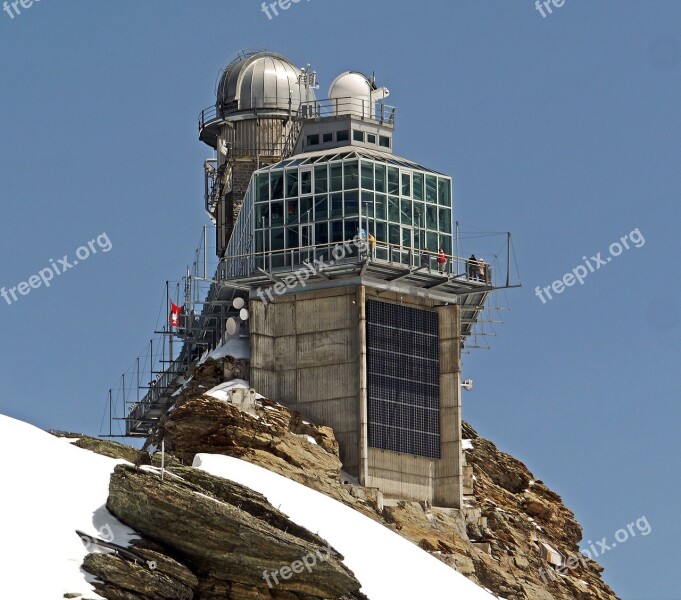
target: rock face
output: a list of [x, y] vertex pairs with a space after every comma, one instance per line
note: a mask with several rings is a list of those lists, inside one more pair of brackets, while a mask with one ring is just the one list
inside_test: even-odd
[[[159, 568], [153, 571], [138, 566], [131, 580], [126, 577], [133, 574], [122, 568], [120, 559], [89, 558], [84, 568], [107, 582], [108, 590], [103, 587], [100, 593], [115, 588], [151, 599], [270, 598], [270, 588], [262, 572], [277, 573], [286, 565], [296, 565], [308, 556], [309, 569], [270, 582], [278, 592], [287, 592], [289, 598], [335, 598], [359, 590], [360, 584], [342, 563], [342, 557], [324, 540], [300, 527], [269, 505], [264, 497], [242, 486], [190, 468], [172, 468], [162, 482], [156, 469], [143, 469], [137, 472], [131, 467], [119, 464], [112, 475], [107, 508], [119, 519], [165, 549], [176, 561], [157, 561]], [[112, 594], [106, 597], [125, 597]]]
[[[155, 467], [118, 466], [112, 476], [108, 509], [144, 537], [135, 544], [135, 551], [159, 565], [153, 571], [107, 553], [88, 556], [83, 568], [99, 578], [98, 593], [111, 600], [223, 600], [368, 600], [358, 591], [360, 584], [332, 548], [329, 559], [270, 588], [263, 579], [263, 571], [273, 572], [327, 546], [326, 542], [294, 523], [267, 503], [263, 495], [188, 466], [197, 453], [216, 453], [238, 457], [293, 479], [336, 499], [384, 524], [474, 581], [508, 600], [614, 600], [618, 599], [601, 578], [602, 567], [590, 560], [575, 561], [560, 574], [547, 562], [544, 543], [566, 557], [579, 557], [580, 526], [558, 496], [535, 478], [520, 461], [504, 453], [464, 423], [464, 437], [472, 441], [465, 454], [471, 472], [467, 480], [470, 489], [462, 511], [432, 507], [427, 503], [384, 500], [375, 491], [342, 481], [337, 442], [330, 428], [304, 422], [300, 415], [266, 398], [249, 404], [219, 400], [204, 393], [226, 380], [247, 377], [248, 364], [228, 358], [208, 362], [193, 369], [190, 380], [177, 392], [178, 404], [162, 421], [155, 442], [165, 439], [169, 473], [162, 483]], [[138, 450], [77, 435], [77, 445], [105, 455], [143, 463]], [[151, 464], [158, 466], [157, 454]]]

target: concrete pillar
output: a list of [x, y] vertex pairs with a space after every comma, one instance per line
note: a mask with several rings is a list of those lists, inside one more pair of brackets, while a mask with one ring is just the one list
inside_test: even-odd
[[359, 478], [360, 484], [365, 485], [368, 479], [369, 471], [368, 446], [368, 406], [367, 383], [367, 349], [366, 326], [366, 290], [364, 286], [357, 287], [357, 301], [359, 317], [358, 322], [358, 361], [359, 383], [359, 436], [358, 434], [360, 464], [359, 465]]

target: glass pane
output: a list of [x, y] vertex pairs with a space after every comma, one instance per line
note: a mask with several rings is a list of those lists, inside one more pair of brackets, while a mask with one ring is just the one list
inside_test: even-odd
[[426, 175], [426, 201], [435, 203], [437, 200], [437, 177], [430, 175]]
[[440, 236], [440, 242], [439, 247], [443, 248], [444, 252], [448, 255], [451, 255], [452, 251], [451, 236]]
[[298, 214], [298, 199], [294, 200], [289, 200], [286, 202], [287, 206], [286, 223], [298, 223], [299, 219]]
[[271, 191], [273, 199], [279, 199], [283, 198], [284, 187], [283, 182], [283, 172], [279, 171], [271, 172]]
[[358, 166], [358, 161], [352, 161], [344, 163], [344, 189], [355, 189], [359, 187]]
[[342, 191], [342, 163], [338, 162], [330, 165], [330, 169], [331, 191]]
[[427, 232], [427, 245], [428, 249], [434, 252], [435, 251], [439, 250], [438, 243], [438, 237], [437, 233], [433, 232]]
[[375, 177], [376, 191], [384, 193], [386, 192], [386, 169], [385, 165], [379, 164], [375, 164]]
[[269, 176], [266, 172], [265, 174], [260, 174], [257, 176], [256, 193], [256, 202], [260, 202], [264, 201], [269, 200]]
[[315, 223], [315, 241], [317, 245], [324, 244], [328, 243], [329, 239], [328, 230], [328, 222], [323, 222], [321, 223]]
[[355, 141], [364, 142], [364, 132], [357, 130], [353, 130], [353, 140]]
[[387, 224], [382, 222], [376, 222], [375, 236], [378, 242], [387, 242]]
[[388, 200], [388, 220], [394, 223], [399, 224], [400, 220], [400, 215], [399, 198], [390, 196]]
[[426, 228], [436, 230], [437, 228], [437, 207], [431, 205], [427, 205], [426, 210]]
[[299, 229], [296, 225], [296, 227], [286, 227], [286, 245], [287, 249], [294, 249], [300, 247], [299, 238]]
[[374, 218], [374, 194], [371, 192], [363, 191], [361, 196], [362, 200], [362, 212], [363, 218], [368, 216], [370, 218]]
[[365, 161], [362, 161], [361, 166], [361, 174], [362, 182], [361, 184], [363, 189], [374, 190], [374, 174], [373, 163]]
[[451, 206], [451, 189], [450, 180], [443, 178], [439, 178], [438, 183], [438, 204], [449, 207]]
[[451, 210], [447, 208], [439, 208], [439, 230], [444, 233], [451, 233], [452, 229], [451, 216]]
[[263, 227], [263, 218], [264, 220], [264, 227], [269, 227], [269, 207], [270, 207], [269, 203], [261, 203], [256, 206], [256, 227]]
[[349, 130], [344, 130], [342, 131], [338, 131], [336, 135], [336, 140], [339, 142], [344, 141], [348, 141], [349, 139]]
[[344, 222], [345, 236], [344, 240], [351, 241], [359, 232], [359, 222], [356, 218], [351, 220], [345, 220]]
[[303, 195], [312, 193], [312, 175], [311, 171], [304, 171], [300, 173], [300, 194]]
[[328, 182], [327, 165], [317, 166], [314, 168], [315, 180], [315, 193], [326, 193], [328, 190]]
[[343, 217], [342, 208], [343, 210], [343, 200], [342, 193], [337, 193], [335, 194], [331, 194], [331, 218]]
[[345, 216], [354, 216], [359, 214], [359, 192], [355, 190], [345, 192], [344, 196], [345, 202]]
[[422, 173], [413, 173], [413, 196], [415, 200], [424, 200], [424, 194], [423, 196], [424, 188], [424, 177]]
[[400, 229], [399, 225], [389, 225], [388, 231], [389, 233], [389, 243], [399, 247], [400, 244]]
[[263, 251], [263, 230], [258, 230], [260, 231], [256, 231], [255, 238], [255, 253], [259, 253]]
[[425, 207], [423, 203], [413, 203], [414, 219], [414, 225], [418, 227], [424, 227], [426, 222], [425, 211]]
[[331, 230], [331, 243], [338, 243], [343, 241], [343, 220], [339, 220], [330, 222]]
[[271, 225], [283, 224], [283, 220], [284, 210], [283, 201], [271, 203]]
[[298, 196], [298, 170], [290, 170], [286, 172], [286, 197], [294, 197]]
[[412, 204], [410, 200], [406, 199], [401, 199], [401, 210], [402, 224], [410, 225], [413, 223], [412, 214]]
[[300, 222], [305, 223], [314, 221], [314, 216], [312, 212], [312, 197], [307, 197], [305, 198], [301, 198], [300, 203]]
[[271, 229], [271, 242], [273, 251], [278, 250], [284, 250], [284, 227], [278, 227]]
[[406, 173], [401, 174], [402, 184], [402, 196], [411, 197], [411, 176]]
[[398, 195], [399, 193], [399, 170], [394, 167], [388, 167], [388, 193]]
[[386, 196], [381, 194], [376, 194], [374, 202], [375, 210], [375, 218], [382, 220], [387, 220], [387, 207]]
[[412, 231], [410, 228], [402, 228], [402, 232], [401, 237], [402, 241], [402, 245], [405, 249], [409, 249], [413, 248]]
[[326, 219], [328, 219], [329, 215], [328, 200], [328, 196], [324, 195], [322, 196], [315, 196], [315, 202], [314, 213], [313, 217], [315, 221]]

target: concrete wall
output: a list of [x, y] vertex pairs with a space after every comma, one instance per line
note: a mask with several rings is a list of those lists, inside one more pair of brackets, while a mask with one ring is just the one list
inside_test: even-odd
[[309, 420], [332, 427], [340, 445], [342, 462], [345, 470], [357, 477], [359, 465], [358, 448], [358, 387], [359, 383], [357, 330], [358, 326], [358, 307], [355, 287], [326, 290], [274, 297], [274, 301], [266, 304], [258, 300], [251, 300], [249, 325], [251, 333], [251, 383], [260, 393], [302, 413]]
[[[462, 502], [462, 475], [460, 383], [460, 313], [457, 305], [438, 306], [431, 300], [354, 286], [275, 297], [268, 305], [257, 299], [250, 302], [251, 360], [251, 383], [260, 393], [300, 412], [309, 420], [332, 427], [340, 444], [341, 459], [347, 472], [358, 477], [365, 486], [379, 488], [386, 496], [414, 500], [429, 500], [436, 506], [461, 508]], [[364, 299], [405, 304], [438, 312], [440, 364], [441, 460], [435, 460], [368, 447], [366, 420], [366, 325], [364, 321]]]

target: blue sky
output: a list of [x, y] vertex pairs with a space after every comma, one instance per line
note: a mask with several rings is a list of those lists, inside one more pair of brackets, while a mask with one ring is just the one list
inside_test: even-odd
[[[584, 540], [613, 539], [615, 532], [644, 515], [652, 528], [600, 556], [607, 582], [626, 600], [681, 599], [677, 580], [680, 430], [679, 379], [679, 251], [681, 118], [681, 4], [670, 0], [589, 2], [568, 0], [544, 19], [530, 0], [508, 2], [311, 0], [293, 4], [270, 21], [255, 1], [40, 1], [13, 18], [0, 11], [0, 161], [2, 209], [0, 286], [13, 287], [104, 232], [112, 244], [50, 282], [9, 304], [0, 298], [1, 357], [4, 367], [0, 412], [45, 427], [99, 433], [107, 391], [146, 345], [156, 325], [165, 280], [177, 280], [190, 260], [204, 224], [202, 162], [210, 153], [197, 139], [196, 115], [213, 102], [216, 76], [235, 50], [266, 46], [318, 71], [322, 95], [335, 76], [346, 70], [374, 71], [398, 108], [395, 152], [454, 176], [455, 210], [463, 231], [512, 231], [523, 288], [500, 294], [499, 303], [511, 306], [488, 349], [465, 356], [464, 376], [475, 380], [474, 390], [465, 396], [464, 415], [482, 434], [519, 459], [562, 496], [584, 527]], [[534, 293], [562, 277], [636, 228], [645, 240], [544, 304]], [[468, 238], [463, 251], [486, 255], [487, 248]]]

